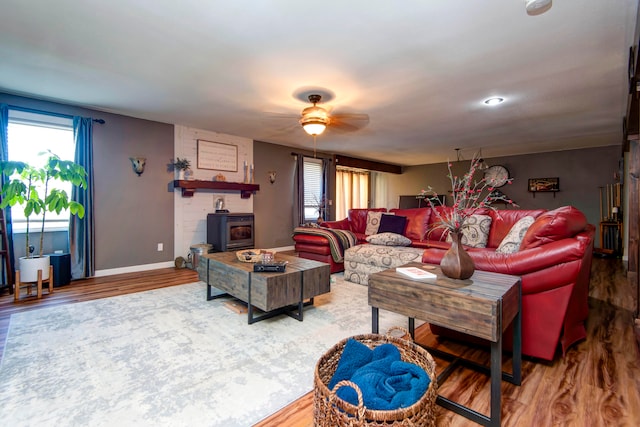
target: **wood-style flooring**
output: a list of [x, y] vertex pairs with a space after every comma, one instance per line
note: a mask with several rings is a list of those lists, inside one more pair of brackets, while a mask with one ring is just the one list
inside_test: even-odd
[[[523, 362], [523, 383], [518, 387], [506, 382], [502, 383], [502, 426], [640, 426], [640, 359], [634, 333], [634, 313], [635, 301], [621, 260], [594, 258], [590, 288], [590, 311], [587, 326], [588, 338], [569, 349], [564, 357], [559, 356], [551, 363], [526, 358]], [[167, 269], [75, 281], [66, 286], [55, 288], [53, 295], [45, 295], [40, 301], [30, 296], [14, 304], [12, 295], [3, 294], [0, 298], [0, 351], [3, 351], [10, 315], [17, 312], [54, 305], [67, 304], [197, 281], [197, 273], [189, 269]], [[444, 384], [440, 385], [440, 393], [487, 415], [489, 408], [489, 380], [485, 375], [462, 369], [454, 372]], [[311, 427], [313, 423], [313, 395], [309, 393], [260, 423], [256, 427]], [[453, 341], [439, 340], [433, 336], [426, 325], [416, 330], [416, 341], [488, 363], [488, 353], [485, 349], [467, 346]], [[467, 426], [476, 424], [437, 406], [437, 426]], [[436, 358], [438, 373], [446, 366], [446, 362]], [[510, 369], [508, 356], [505, 368]]]

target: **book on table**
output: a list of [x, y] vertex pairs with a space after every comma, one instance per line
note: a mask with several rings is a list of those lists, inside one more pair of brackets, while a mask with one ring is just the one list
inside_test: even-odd
[[395, 271], [406, 276], [413, 279], [432, 279], [437, 278], [437, 275], [433, 273], [424, 270], [416, 267], [397, 267]]
[[436, 274], [426, 271], [417, 267], [397, 267], [396, 270], [397, 272], [406, 276], [413, 279], [431, 279], [438, 278]]

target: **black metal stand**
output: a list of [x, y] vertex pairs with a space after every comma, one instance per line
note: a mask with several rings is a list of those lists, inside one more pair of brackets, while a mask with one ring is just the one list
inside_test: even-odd
[[[303, 307], [310, 305], [313, 305], [314, 299], [312, 298], [305, 304], [303, 296], [304, 294], [304, 284], [303, 275], [301, 275], [301, 282], [299, 299], [298, 304], [287, 306], [266, 312], [258, 317], [254, 316], [253, 311], [253, 305], [251, 304], [252, 286], [251, 287], [252, 277], [253, 273], [249, 273], [248, 286], [248, 299], [247, 303], [248, 307], [248, 324], [252, 324], [281, 314], [285, 314], [299, 321], [303, 321]], [[258, 274], [270, 274], [268, 273], [257, 273]], [[297, 309], [297, 313], [293, 312]]]

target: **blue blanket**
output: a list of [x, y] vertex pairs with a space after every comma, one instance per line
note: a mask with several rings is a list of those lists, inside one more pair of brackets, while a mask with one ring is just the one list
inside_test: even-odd
[[[374, 410], [392, 410], [413, 405], [422, 397], [429, 387], [430, 379], [427, 373], [420, 367], [412, 363], [402, 361], [399, 350], [392, 344], [384, 344], [372, 349], [356, 340], [350, 338], [346, 343], [334, 375], [329, 383], [328, 387], [331, 391], [339, 381], [349, 380], [355, 383], [361, 390], [365, 407]], [[341, 387], [337, 392], [337, 396], [354, 405], [358, 404], [356, 391], [349, 387]]]

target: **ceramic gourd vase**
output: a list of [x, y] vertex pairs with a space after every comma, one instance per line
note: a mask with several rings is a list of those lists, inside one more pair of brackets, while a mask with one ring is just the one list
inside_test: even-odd
[[451, 246], [446, 252], [441, 261], [440, 266], [443, 274], [448, 277], [454, 279], [467, 279], [473, 275], [475, 268], [474, 262], [467, 252], [465, 251], [461, 242], [462, 233], [454, 232], [450, 233], [452, 240]]

